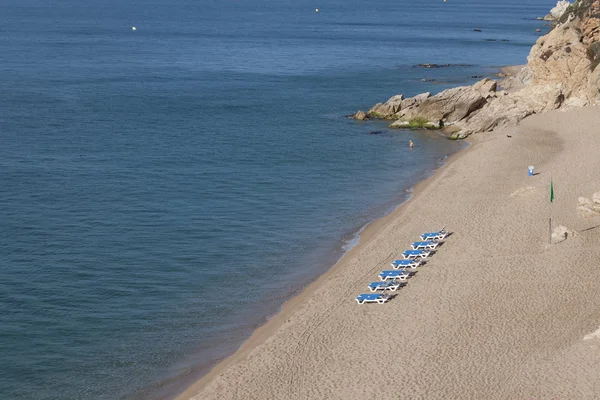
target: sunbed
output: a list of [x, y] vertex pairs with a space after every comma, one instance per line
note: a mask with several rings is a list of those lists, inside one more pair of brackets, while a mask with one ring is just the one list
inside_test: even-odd
[[407, 250], [402, 253], [402, 256], [406, 259], [426, 258], [427, 257], [431, 254], [431, 251], [427, 250]]
[[443, 240], [447, 237], [448, 233], [445, 229], [445, 227], [440, 230], [435, 232], [427, 232], [420, 235], [421, 239], [424, 240]]
[[370, 302], [375, 302], [379, 304], [382, 304], [388, 301], [390, 297], [389, 295], [381, 293], [382, 294], [376, 293], [372, 294], [361, 294], [355, 298], [358, 304], [362, 304]]
[[432, 250], [436, 249], [439, 245], [440, 243], [437, 241], [428, 240], [430, 241], [422, 241], [412, 242], [411, 246], [413, 250], [428, 249]]
[[402, 284], [401, 282], [394, 280], [390, 281], [385, 281], [373, 282], [368, 285], [369, 289], [373, 292], [377, 291], [378, 290], [384, 290], [396, 291]]
[[424, 261], [415, 259], [406, 259], [402, 260], [396, 260], [392, 262], [392, 267], [395, 269], [402, 269], [407, 268], [409, 267], [414, 269], [423, 264]]
[[380, 279], [383, 281], [390, 279], [395, 280], [395, 279], [399, 279], [400, 281], [404, 281], [409, 277], [411, 273], [409, 271], [401, 270], [383, 270], [379, 275]]

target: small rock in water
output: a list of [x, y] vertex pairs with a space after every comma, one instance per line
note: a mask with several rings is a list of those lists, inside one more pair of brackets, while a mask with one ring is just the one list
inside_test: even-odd
[[367, 120], [369, 119], [365, 112], [362, 111], [362, 110], [358, 110], [353, 116], [353, 118], [360, 121]]
[[486, 41], [491, 42], [495, 42], [498, 40], [494, 39], [485, 39]]
[[480, 29], [473, 29], [473, 31], [478, 32], [482, 32], [482, 30]]
[[417, 66], [425, 68], [438, 68], [447, 67], [450, 65], [448, 64], [442, 64], [444, 65], [434, 64], [424, 63], [422, 64], [418, 64]]
[[474, 79], [480, 79], [484, 77], [482, 76], [476, 75], [474, 75], [472, 76], [470, 77]]
[[502, 42], [509, 42], [509, 40], [507, 39], [501, 39]]
[[540, 30], [539, 28], [534, 31], [536, 32], [541, 32], [541, 28]]
[[374, 135], [384, 133], [381, 131], [370, 131], [369, 134]]
[[444, 64], [426, 63], [423, 63], [415, 65], [415, 67], [430, 68], [439, 68], [458, 67], [470, 67], [474, 65], [470, 64]]

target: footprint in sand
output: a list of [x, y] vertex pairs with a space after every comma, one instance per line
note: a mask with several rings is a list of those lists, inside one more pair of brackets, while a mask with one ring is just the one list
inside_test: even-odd
[[528, 195], [532, 193], [535, 189], [534, 187], [530, 186], [528, 187], [526, 187], [520, 188], [513, 192], [513, 193], [509, 196], [513, 198], [518, 197], [523, 197]]

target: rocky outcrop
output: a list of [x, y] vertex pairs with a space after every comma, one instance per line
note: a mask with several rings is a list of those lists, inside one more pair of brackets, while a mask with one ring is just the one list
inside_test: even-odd
[[537, 19], [546, 21], [550, 21], [554, 22], [559, 20], [567, 11], [572, 4], [568, 1], [564, 0], [560, 0], [556, 2], [556, 6], [551, 9], [549, 14], [548, 14], [543, 17], [538, 17]]
[[442, 120], [449, 124], [459, 121], [484, 105], [496, 88], [496, 82], [485, 79], [472, 86], [467, 86], [448, 89], [434, 96], [429, 97], [422, 101], [406, 109], [403, 109], [396, 113], [396, 117], [404, 120], [416, 118], [423, 118], [432, 121], [438, 121]]
[[534, 114], [553, 110], [559, 108], [562, 104], [564, 98], [561, 90], [553, 85], [538, 85], [526, 91], [522, 90], [513, 94], [506, 94], [494, 97], [494, 100], [487, 103], [479, 110], [471, 114], [466, 118], [458, 122], [455, 126], [459, 130], [455, 138], [463, 138], [473, 133], [490, 131], [496, 128], [515, 124], [527, 116]]
[[551, 17], [555, 19], [555, 20], [559, 20], [562, 16], [567, 10], [571, 4], [569, 1], [563, 0], [559, 0], [554, 8], [551, 9], [550, 12]]
[[[464, 86], [445, 90], [433, 96], [428, 93], [405, 99], [402, 95], [394, 96], [384, 103], [378, 103], [366, 113], [370, 117], [398, 120], [391, 127], [421, 126], [425, 120], [431, 125], [450, 127], [455, 131], [454, 138], [463, 138], [473, 133], [491, 130], [509, 124], [514, 124], [529, 115], [561, 108], [568, 108], [600, 103], [600, 7], [600, 0], [579, 0], [573, 4], [559, 1], [553, 11], [554, 15], [561, 15], [557, 24], [547, 35], [540, 37], [530, 51], [527, 64], [512, 80], [513, 85], [503, 83], [503, 87], [513, 86], [511, 91], [497, 90], [496, 82], [485, 79], [471, 86]], [[410, 124], [411, 121], [420, 121], [419, 124]]]

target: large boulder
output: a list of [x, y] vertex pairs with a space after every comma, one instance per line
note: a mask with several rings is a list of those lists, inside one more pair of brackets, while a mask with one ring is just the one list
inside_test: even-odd
[[499, 127], [510, 125], [514, 125], [527, 116], [534, 114], [552, 110], [558, 108], [562, 103], [564, 97], [562, 93], [561, 88], [554, 85], [549, 85], [545, 86], [537, 86], [511, 94], [496, 97], [475, 113], [474, 113], [464, 120], [459, 122], [455, 126], [460, 130], [457, 137], [463, 138], [473, 133], [489, 131]]
[[398, 116], [405, 120], [420, 118], [432, 121], [444, 121], [444, 123], [453, 123], [462, 120], [474, 111], [482, 107], [487, 101], [487, 99], [495, 95], [496, 86], [496, 82], [489, 79], [485, 79], [471, 86], [464, 86], [445, 90], [434, 96], [428, 97], [421, 102], [412, 106], [402, 110]]
[[356, 112], [353, 117], [356, 120], [361, 120], [359, 121], [367, 120], [369, 119], [366, 113], [360, 110]]
[[[402, 101], [400, 110], [409, 109], [407, 108], [414, 107], [420, 105], [423, 101], [431, 97], [431, 93], [429, 92], [424, 92], [426, 93], [422, 93], [410, 98], [407, 98]], [[399, 118], [399, 115], [396, 115], [396, 118]]]
[[378, 103], [369, 110], [367, 114], [374, 117], [381, 118], [392, 118], [394, 114], [400, 111], [402, 102], [404, 99], [404, 95], [400, 94], [393, 96], [384, 103]]

